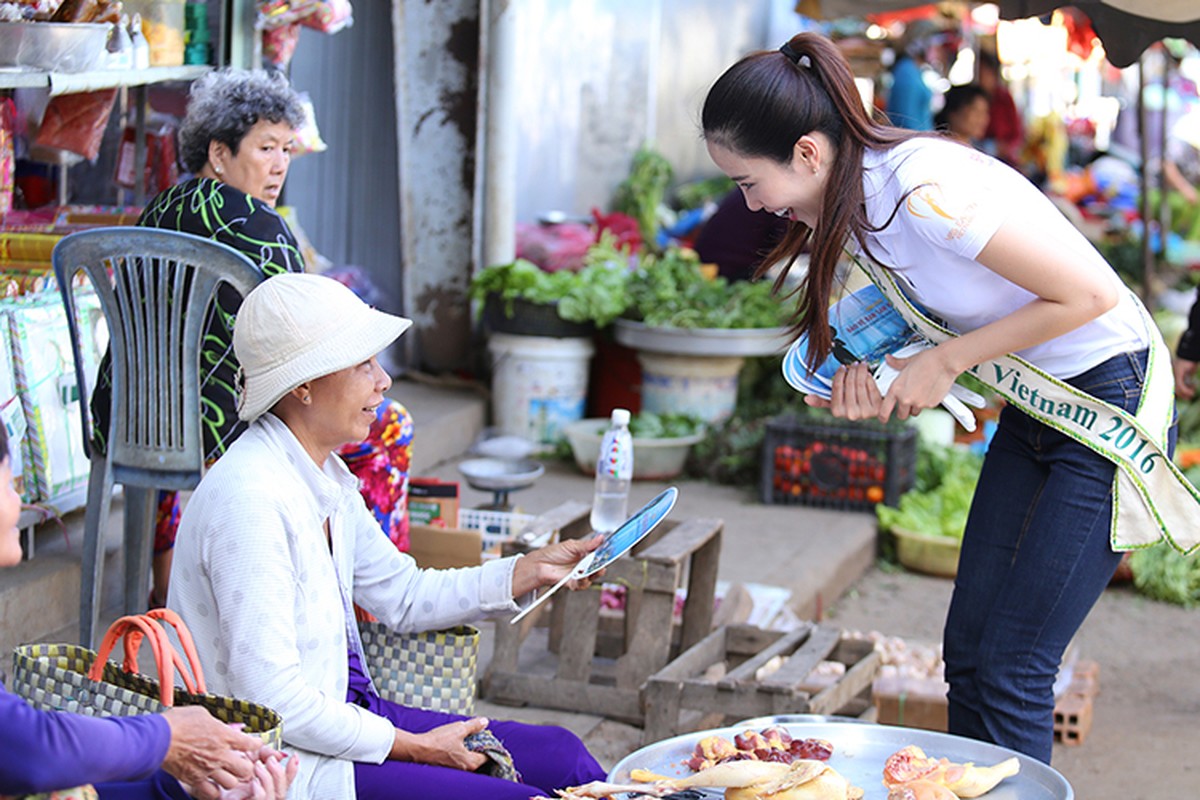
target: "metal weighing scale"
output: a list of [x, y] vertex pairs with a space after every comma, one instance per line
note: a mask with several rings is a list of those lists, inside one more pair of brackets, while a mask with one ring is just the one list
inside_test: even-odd
[[531, 459], [510, 459], [486, 457], [465, 460], [458, 465], [458, 469], [472, 488], [493, 494], [492, 503], [481, 508], [488, 510], [510, 511], [509, 493], [530, 487], [544, 472], [544, 466], [538, 462]]

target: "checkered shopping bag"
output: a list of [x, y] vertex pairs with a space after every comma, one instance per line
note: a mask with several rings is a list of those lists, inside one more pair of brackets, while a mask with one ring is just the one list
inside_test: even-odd
[[[33, 644], [16, 647], [11, 689], [38, 709], [67, 711], [93, 716], [127, 716], [158, 713], [174, 705], [201, 705], [222, 722], [243, 724], [245, 732], [257, 735], [268, 745], [279, 750], [282, 746], [282, 717], [275, 711], [258, 703], [207, 693], [198, 658], [189, 632], [177, 615], [166, 609], [154, 609], [146, 614], [119, 618], [108, 630], [97, 652], [74, 644]], [[137, 655], [143, 640], [150, 643], [159, 680], [138, 673]], [[173, 647], [160, 621], [175, 626], [187, 663]], [[123, 663], [108, 660], [118, 641], [125, 643]], [[184, 686], [174, 685], [177, 670]]]
[[444, 630], [416, 633], [396, 633], [379, 622], [359, 622], [359, 629], [366, 660], [366, 668], [381, 698], [405, 706], [465, 715], [473, 715], [476, 693], [476, 676], [480, 631], [472, 626], [464, 625]]

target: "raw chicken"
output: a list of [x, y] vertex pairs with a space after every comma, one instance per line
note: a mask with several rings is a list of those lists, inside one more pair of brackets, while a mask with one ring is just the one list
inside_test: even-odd
[[942, 784], [924, 779], [917, 779], [912, 781], [895, 785], [891, 787], [887, 796], [887, 800], [957, 800], [957, 796]]
[[631, 775], [634, 780], [651, 782], [656, 786], [668, 786], [678, 789], [695, 787], [724, 788], [726, 800], [855, 800], [863, 795], [861, 789], [851, 786], [846, 779], [821, 760], [799, 759], [788, 764], [747, 760], [726, 762], [683, 778], [672, 779], [642, 770], [634, 770]]
[[863, 790], [849, 785], [846, 779], [823, 762], [815, 760], [798, 760], [790, 764], [744, 760], [723, 763], [682, 778], [673, 778], [653, 773], [647, 770], [634, 770], [631, 774], [633, 784], [618, 784], [595, 782], [559, 791], [560, 800], [593, 800], [623, 793], [646, 797], [658, 797], [684, 789], [701, 787], [725, 789], [725, 800], [860, 800]]
[[[935, 759], [928, 757], [921, 748], [915, 745], [909, 745], [889, 757], [883, 769], [883, 782], [889, 789], [905, 786], [911, 787], [917, 782], [938, 784], [949, 790], [956, 798], [975, 798], [989, 791], [1006, 778], [1016, 775], [1020, 769], [1017, 758], [1011, 758], [990, 767], [979, 767], [970, 762], [954, 763], [945, 758]], [[912, 800], [938, 800], [951, 797], [944, 794], [912, 794]], [[889, 795], [889, 800], [910, 800], [903, 794]]]

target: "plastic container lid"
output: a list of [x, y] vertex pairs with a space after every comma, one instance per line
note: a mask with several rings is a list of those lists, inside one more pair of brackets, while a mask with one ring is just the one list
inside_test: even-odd
[[612, 410], [611, 417], [611, 424], [618, 426], [628, 426], [631, 416], [630, 411], [622, 408], [616, 408]]

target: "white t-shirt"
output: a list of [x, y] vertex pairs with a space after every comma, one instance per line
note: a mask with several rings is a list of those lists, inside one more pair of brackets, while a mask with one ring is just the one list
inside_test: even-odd
[[1149, 336], [1137, 298], [1123, 284], [1107, 262], [1036, 186], [1016, 171], [989, 156], [956, 143], [920, 137], [888, 150], [867, 150], [863, 156], [866, 213], [872, 227], [887, 226], [866, 238], [871, 254], [897, 275], [908, 296], [963, 334], [1004, 317], [1037, 297], [974, 260], [1003, 222], [1012, 220], [1041, 240], [1054, 239], [1078, 252], [1086, 261], [1120, 288], [1118, 305], [1100, 317], [1072, 331], [1016, 353], [1056, 377], [1066, 379], [1082, 373], [1118, 354], [1148, 347]]

